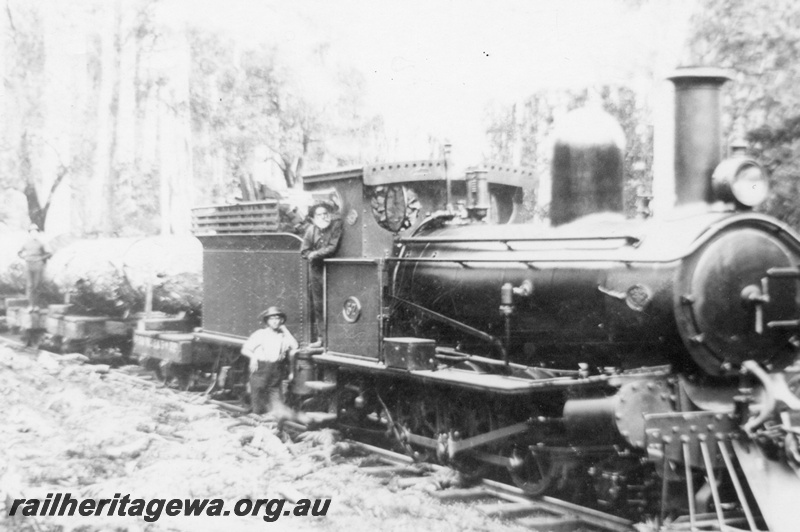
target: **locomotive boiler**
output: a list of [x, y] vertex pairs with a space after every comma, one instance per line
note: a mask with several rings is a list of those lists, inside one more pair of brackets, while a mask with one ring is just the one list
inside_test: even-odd
[[[572, 114], [555, 142], [550, 228], [516, 222], [523, 189], [533, 174], [527, 169], [487, 164], [454, 176], [447, 159], [371, 165], [305, 176], [304, 189], [332, 204], [344, 231], [337, 256], [325, 260], [325, 315], [323, 348], [303, 348], [293, 392], [308, 404], [327, 403], [341, 429], [358, 437], [385, 438], [416, 459], [445, 462], [468, 476], [488, 473], [512, 480], [529, 495], [554, 495], [626, 517], [688, 520], [692, 528], [710, 518], [720, 529], [739, 524], [751, 530], [790, 531], [800, 494], [800, 361], [800, 237], [782, 222], [752, 210], [767, 196], [766, 175], [758, 162], [739, 153], [721, 161], [719, 93], [728, 76], [716, 69], [692, 68], [675, 73], [675, 209], [649, 218], [626, 219], [622, 212], [622, 134], [607, 114], [587, 109]], [[271, 222], [277, 215], [277, 203], [210, 207], [196, 212], [197, 233], [204, 247], [204, 327], [185, 340], [182, 364], [200, 363], [225, 388], [245, 373], [237, 352], [262, 309], [274, 304], [288, 309], [290, 330], [307, 345], [310, 335], [306, 266], [299, 255], [300, 239]]]
[[[494, 336], [505, 355], [516, 362], [570, 368], [587, 361], [594, 366], [612, 366], [627, 369], [658, 362], [715, 377], [737, 376], [745, 359], [782, 370], [796, 355], [798, 255], [800, 249], [794, 232], [772, 218], [748, 212], [712, 212], [687, 213], [671, 220], [641, 222], [591, 216], [543, 233], [524, 235], [514, 226], [438, 226], [433, 222], [410, 237], [399, 239], [402, 249], [392, 273], [395, 301], [431, 311], [423, 316], [443, 315]], [[432, 333], [442, 323], [433, 316], [409, 326], [415, 336], [438, 334], [448, 343], [481, 350], [481, 338], [463, 334], [464, 328]]]

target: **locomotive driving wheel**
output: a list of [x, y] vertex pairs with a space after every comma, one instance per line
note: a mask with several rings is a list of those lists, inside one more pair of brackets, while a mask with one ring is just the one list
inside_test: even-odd
[[555, 461], [542, 450], [533, 445], [528, 449], [522, 449], [515, 446], [510, 453], [508, 471], [515, 485], [521, 489], [529, 496], [540, 496], [549, 490], [558, 478], [559, 469]]
[[[449, 415], [451, 430], [450, 437], [457, 440], [471, 438], [498, 428], [495, 415], [489, 403], [485, 402], [468, 402], [459, 407], [451, 409]], [[483, 476], [487, 473], [490, 466], [478, 456], [467, 451], [459, 454], [452, 458], [449, 464], [466, 478], [477, 478]], [[478, 448], [483, 452], [489, 449]]]
[[403, 440], [402, 436], [407, 433], [435, 439], [437, 431], [437, 409], [428, 405], [423, 399], [409, 403], [405, 398], [399, 398], [394, 409], [393, 420], [401, 437], [401, 444], [405, 453], [418, 461], [427, 461], [431, 459], [433, 454], [432, 449], [412, 445]]

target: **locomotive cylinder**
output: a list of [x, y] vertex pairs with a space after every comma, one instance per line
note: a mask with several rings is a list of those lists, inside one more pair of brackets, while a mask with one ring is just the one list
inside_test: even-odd
[[623, 212], [623, 167], [625, 139], [624, 133], [615, 119], [600, 109], [584, 108], [568, 112], [556, 133], [552, 166], [552, 194], [550, 215], [553, 226], [564, 224], [586, 215], [601, 212]]
[[684, 68], [677, 70], [675, 74], [668, 78], [675, 84], [675, 148], [674, 161], [676, 204], [681, 205], [699, 202], [709, 202], [712, 198], [712, 177], [714, 170], [721, 161], [721, 130], [720, 87], [730, 79], [724, 70], [713, 68]]
[[565, 403], [563, 413], [564, 425], [573, 441], [590, 442], [595, 445], [608, 445], [623, 442], [637, 448], [643, 449], [646, 441], [645, 425], [643, 413], [669, 413], [673, 411], [668, 383], [660, 379], [646, 380], [648, 379], [630, 381], [622, 384], [615, 395], [604, 397], [569, 398]]
[[564, 405], [564, 424], [571, 439], [582, 442], [589, 441], [596, 445], [610, 445], [621, 441], [619, 432], [616, 427], [615, 423], [616, 397], [610, 397], [570, 399]]

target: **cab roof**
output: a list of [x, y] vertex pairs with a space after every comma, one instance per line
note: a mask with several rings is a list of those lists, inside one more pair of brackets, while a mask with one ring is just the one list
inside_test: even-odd
[[[444, 158], [439, 160], [419, 160], [383, 163], [377, 163], [361, 167], [340, 168], [332, 171], [311, 173], [304, 176], [304, 182], [311, 184], [329, 181], [358, 178], [362, 179], [365, 185], [374, 186], [423, 181], [444, 181], [446, 167]], [[535, 174], [531, 168], [511, 166], [489, 163], [473, 167], [487, 172], [487, 179], [489, 183], [519, 187], [532, 182]], [[455, 181], [466, 181], [465, 175], [451, 175], [450, 180]]]

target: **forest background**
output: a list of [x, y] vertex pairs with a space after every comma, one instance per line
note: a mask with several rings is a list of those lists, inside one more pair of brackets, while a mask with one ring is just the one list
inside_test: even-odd
[[[604, 11], [616, 12], [619, 25], [635, 26], [652, 37], [644, 49], [613, 50], [616, 63], [606, 58], [608, 76], [555, 75], [545, 64], [538, 78], [548, 80], [504, 98], [503, 84], [523, 84], [517, 63], [499, 61], [488, 84], [497, 87], [498, 98], [484, 100], [479, 109], [463, 109], [483, 138], [477, 143], [458, 145], [460, 122], [424, 127], [435, 117], [431, 101], [407, 95], [407, 107], [426, 115], [414, 129], [395, 127], [389, 109], [369, 104], [377, 85], [356, 54], [337, 51], [336, 33], [321, 33], [305, 23], [321, 4], [307, 3], [297, 12], [278, 2], [261, 14], [263, 31], [247, 34], [238, 28], [207, 23], [222, 5], [204, 2], [194, 5], [208, 11], [205, 19], [178, 0], [40, 1], [5, 0], [0, 21], [0, 68], [4, 79], [0, 123], [0, 189], [4, 195], [0, 222], [18, 230], [33, 222], [50, 234], [95, 235], [187, 234], [191, 229], [190, 207], [242, 197], [260, 181], [274, 188], [298, 186], [307, 171], [390, 160], [441, 157], [444, 142], [453, 141], [457, 161], [465, 165], [491, 161], [534, 167], [538, 179], [530, 185], [526, 199], [531, 211], [546, 209], [550, 136], [559, 116], [593, 98], [619, 119], [627, 136], [626, 165], [628, 207], [633, 205], [636, 194], [650, 193], [659, 149], [654, 143], [660, 110], [654, 88], [677, 63], [714, 65], [733, 69], [736, 79], [725, 87], [725, 138], [747, 135], [754, 155], [764, 158], [773, 183], [772, 197], [765, 209], [797, 227], [800, 223], [797, 201], [797, 138], [800, 133], [800, 93], [794, 90], [800, 70], [796, 59], [800, 40], [800, 5], [790, 0], [704, 0], [663, 3], [652, 0], [612, 0], [599, 3]], [[572, 9], [519, 14], [564, 16], [589, 10], [589, 3], [571, 2]], [[526, 20], [505, 31], [511, 47], [522, 36]], [[450, 26], [458, 26], [458, 4], [442, 3], [440, 13], [451, 13]], [[414, 89], [419, 92], [441, 88], [433, 82]], [[350, 20], [352, 33], [367, 20]], [[491, 49], [483, 43], [464, 54], [480, 51]], [[445, 49], [449, 34], [443, 29], [440, 41]], [[246, 17], [253, 3], [240, 3]], [[399, 84], [400, 72], [388, 73]], [[591, 47], [590, 35], [581, 46]]]
[[[671, 202], [671, 89], [664, 79], [677, 65], [711, 65], [730, 69], [735, 78], [723, 88], [724, 134], [728, 142], [744, 137], [769, 171], [773, 191], [762, 209], [800, 229], [799, 169], [800, 95], [795, 89], [800, 75], [800, 4], [789, 0], [586, 0], [526, 2], [507, 0], [491, 8], [480, 2], [314, 2], [182, 0], [4, 0], [0, 16], [0, 91], [0, 233], [20, 234], [33, 222], [55, 243], [99, 237], [189, 236], [192, 206], [249, 199], [262, 184], [274, 189], [299, 188], [306, 172], [383, 161], [442, 158], [445, 143], [452, 143], [456, 169], [491, 161], [534, 168], [535, 178], [525, 190], [525, 218], [547, 222], [552, 134], [563, 114], [588, 102], [598, 103], [619, 120], [626, 135], [626, 209], [633, 213], [638, 196], [653, 194], [656, 215]], [[128, 286], [131, 260], [95, 275], [85, 273], [103, 262], [92, 256], [100, 249], [113, 253], [111, 244], [75, 249], [59, 268], [73, 272], [56, 284], [63, 294], [79, 279], [109, 286], [107, 304], [119, 304], [121, 287]], [[153, 248], [143, 256], [172, 256], [199, 280], [198, 246], [190, 246], [193, 262], [189, 267], [172, 241]], [[21, 264], [11, 262], [12, 275], [1, 274], [0, 284], [20, 284]], [[146, 278], [163, 267], [139, 265]], [[16, 244], [5, 247], [15, 259]]]

